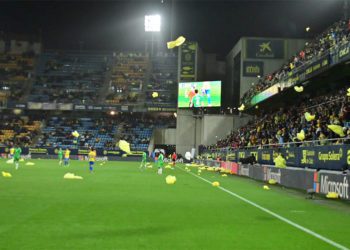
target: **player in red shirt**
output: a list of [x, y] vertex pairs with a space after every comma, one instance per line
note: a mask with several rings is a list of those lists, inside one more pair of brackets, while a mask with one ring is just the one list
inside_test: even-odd
[[176, 161], [177, 157], [176, 152], [174, 152], [171, 157], [172, 159], [173, 166], [175, 166]]

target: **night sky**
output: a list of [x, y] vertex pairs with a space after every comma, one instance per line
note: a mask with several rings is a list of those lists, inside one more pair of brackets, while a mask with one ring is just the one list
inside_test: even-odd
[[[146, 37], [144, 30], [144, 15], [159, 13], [162, 17], [162, 38], [165, 42], [170, 38], [171, 6], [171, 0], [154, 0], [104, 1], [74, 1], [14, 1], [0, 1], [0, 31], [13, 33], [42, 35], [42, 41], [45, 49], [79, 49], [80, 45], [83, 49], [98, 50], [143, 50]], [[198, 41], [202, 50], [225, 56], [241, 36], [264, 36], [301, 38], [317, 34], [342, 17], [343, 0], [259, 0], [228, 0], [224, 1], [220, 0], [175, 0], [173, 25], [174, 29], [174, 36], [183, 35], [190, 40]], [[308, 35], [305, 31], [305, 26], [310, 26], [312, 33]]]

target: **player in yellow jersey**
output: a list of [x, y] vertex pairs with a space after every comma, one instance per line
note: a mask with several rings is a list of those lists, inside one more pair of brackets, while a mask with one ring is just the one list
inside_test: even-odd
[[96, 152], [94, 148], [90, 148], [90, 150], [88, 154], [89, 162], [89, 167], [90, 173], [92, 173], [94, 169], [93, 168], [96, 158]]
[[15, 151], [15, 148], [12, 146], [9, 151], [9, 153], [8, 158], [11, 159], [12, 159]]
[[69, 166], [69, 162], [70, 154], [71, 151], [67, 148], [64, 152], [64, 166]]

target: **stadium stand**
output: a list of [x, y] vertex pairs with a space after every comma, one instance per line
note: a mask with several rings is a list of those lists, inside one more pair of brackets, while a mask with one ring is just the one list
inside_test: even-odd
[[0, 101], [5, 102], [8, 98], [12, 101], [18, 101], [22, 98], [25, 93], [27, 88], [30, 86], [29, 82], [33, 76], [35, 64], [35, 57], [34, 53], [27, 52], [29, 53], [17, 54], [4, 53], [0, 54], [0, 88], [1, 96]]
[[149, 68], [149, 58], [148, 54], [141, 53], [137, 52], [131, 52], [127, 53], [121, 52], [122, 53], [115, 54], [112, 65], [110, 81], [109, 86], [109, 92], [106, 98], [106, 103], [111, 104], [116, 104], [133, 103], [137, 102], [140, 94], [146, 81]]
[[104, 84], [110, 58], [107, 54], [82, 52], [48, 52], [41, 54], [37, 69], [37, 77], [29, 97], [29, 101], [38, 102], [52, 102], [63, 103], [90, 104], [96, 102], [98, 99], [98, 94], [100, 89]]
[[131, 149], [137, 151], [144, 151], [148, 149], [149, 142], [153, 132], [153, 129], [160, 128], [175, 127], [175, 120], [173, 116], [160, 116], [156, 117], [143, 114], [135, 114], [131, 115], [125, 114], [122, 117], [123, 122], [121, 123], [120, 136], [119, 134], [120, 139], [126, 140], [126, 141], [130, 142]]
[[[152, 104], [156, 104], [169, 103], [176, 104], [177, 76], [177, 69], [178, 59], [176, 53], [163, 53], [159, 52], [157, 55], [151, 58], [151, 64], [152, 72], [150, 76], [150, 80], [146, 87], [146, 102]], [[159, 98], [153, 98], [152, 95], [153, 92], [159, 92]]]
[[33, 139], [40, 133], [41, 121], [36, 120], [24, 119], [14, 117], [2, 116], [3, 122], [0, 126], [0, 146], [7, 146], [13, 144], [17, 144], [25, 146], [29, 146], [33, 143]]
[[[102, 148], [107, 150], [118, 149], [117, 143], [121, 138], [129, 142], [131, 150], [136, 151], [144, 151], [148, 149], [149, 144], [154, 128], [173, 127], [176, 121], [170, 117], [160, 117], [156, 118], [138, 113], [133, 114], [125, 113], [113, 117], [95, 118], [68, 118], [52, 117], [46, 121], [46, 126], [41, 130], [41, 134], [35, 146], [40, 147], [60, 147], [73, 149], [93, 147], [98, 148]], [[77, 140], [72, 136], [72, 132], [76, 130], [79, 132], [80, 136]]]
[[[228, 137], [218, 141], [216, 144], [208, 147], [209, 149], [220, 148], [237, 148], [256, 147], [260, 148], [286, 146], [284, 147], [297, 146], [307, 146], [339, 144], [345, 143], [350, 144], [350, 103], [346, 95], [346, 87], [333, 93], [323, 95], [310, 99], [306, 97], [301, 101], [290, 107], [282, 108], [276, 111], [268, 112], [263, 112], [248, 124], [237, 131], [232, 131]], [[342, 139], [336, 134], [326, 127], [331, 124], [340, 125], [345, 128], [344, 132], [346, 136]], [[313, 121], [307, 122], [304, 115], [305, 111], [317, 116]], [[305, 133], [305, 142], [299, 141], [296, 136], [303, 129]]]
[[[86, 148], [90, 146], [97, 148], [105, 148], [107, 149], [115, 147], [115, 143], [113, 144], [115, 134], [118, 128], [118, 126], [116, 122], [110, 119], [75, 118], [65, 118], [53, 117], [47, 121], [46, 127], [42, 129], [42, 134], [36, 146], [43, 147], [61, 147], [73, 149], [82, 148]], [[77, 140], [72, 136], [72, 132], [76, 130], [79, 132], [80, 136]]]
[[295, 55], [278, 70], [260, 79], [257, 84], [252, 87], [245, 93], [241, 99], [241, 103], [249, 103], [252, 97], [276, 83], [281, 81], [286, 78], [290, 76], [300, 68], [305, 66], [311, 63], [327, 53], [331, 53], [334, 48], [341, 45], [349, 42], [350, 36], [350, 20], [340, 20], [332, 25], [326, 30], [319, 35], [314, 39], [306, 44], [303, 50]]

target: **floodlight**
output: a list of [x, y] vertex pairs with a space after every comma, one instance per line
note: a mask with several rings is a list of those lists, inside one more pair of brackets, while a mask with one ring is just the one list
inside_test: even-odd
[[161, 19], [160, 15], [146, 15], [145, 18], [145, 31], [148, 32], [160, 32], [161, 26]]

